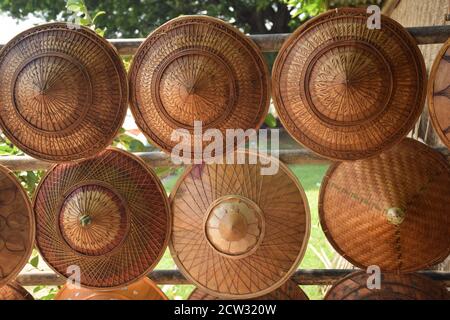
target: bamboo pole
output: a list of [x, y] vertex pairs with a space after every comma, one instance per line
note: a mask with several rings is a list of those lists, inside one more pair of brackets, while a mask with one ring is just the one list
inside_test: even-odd
[[[297, 270], [291, 279], [300, 285], [330, 285], [357, 270], [345, 269], [310, 269], [308, 270]], [[16, 280], [23, 286], [29, 286], [46, 285], [57, 286], [65, 284], [65, 279], [51, 272], [40, 272], [38, 273], [28, 273], [19, 275]], [[147, 276], [158, 284], [171, 285], [185, 285], [192, 284], [177, 270], [157, 270], [152, 272]], [[450, 287], [450, 272], [438, 271], [421, 271], [420, 274], [430, 277], [432, 279], [442, 283], [448, 287]]]

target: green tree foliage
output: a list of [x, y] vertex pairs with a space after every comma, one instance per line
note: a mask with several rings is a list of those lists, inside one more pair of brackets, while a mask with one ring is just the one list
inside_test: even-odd
[[[230, 22], [250, 33], [280, 33], [289, 32], [299, 24], [300, 20], [291, 22], [291, 12], [297, 9], [289, 5], [287, 0], [198, 0], [194, 1], [178, 0], [130, 0], [126, 1], [120, 0], [86, 0], [86, 4], [90, 11], [95, 13], [104, 12], [108, 13], [97, 18], [96, 25], [101, 28], [107, 27], [106, 37], [142, 37], [148, 35], [154, 28], [171, 19], [183, 14], [205, 14], [221, 18]], [[30, 14], [43, 18], [48, 21], [67, 18], [69, 14], [66, 10], [66, 0], [0, 0], [0, 10], [8, 13], [13, 17], [21, 19], [25, 18]], [[308, 3], [322, 2], [322, 0], [304, 0]]]

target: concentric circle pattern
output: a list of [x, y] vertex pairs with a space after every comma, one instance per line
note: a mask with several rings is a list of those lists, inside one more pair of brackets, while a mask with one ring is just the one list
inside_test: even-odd
[[163, 254], [168, 242], [171, 221], [166, 194], [155, 173], [144, 164], [139, 158], [118, 149], [107, 149], [95, 157], [76, 163], [60, 164], [51, 169], [43, 179], [37, 190], [33, 204], [37, 222], [37, 245], [43, 257], [56, 272], [66, 277], [72, 275], [71, 270], [73, 266], [79, 266], [81, 275], [81, 284], [86, 287], [103, 288], [120, 288], [145, 275], [155, 266]]
[[0, 287], [0, 301], [11, 300], [34, 300], [33, 296], [25, 289], [18, 284], [14, 282], [12, 282], [8, 284]]
[[450, 298], [446, 288], [433, 280], [417, 274], [404, 274], [382, 273], [378, 289], [372, 289], [368, 288], [368, 283], [373, 284], [373, 277], [369, 278], [370, 275], [362, 271], [353, 273], [336, 283], [327, 293], [325, 300], [446, 300]]
[[431, 72], [430, 77], [428, 91], [428, 100], [429, 111], [433, 125], [440, 138], [445, 145], [450, 149], [450, 40], [445, 43], [435, 59]]
[[289, 170], [280, 163], [278, 174], [262, 176], [260, 171], [263, 166], [259, 163], [243, 165], [199, 165], [189, 168], [179, 182], [171, 197], [173, 224], [170, 247], [172, 255], [178, 266], [185, 276], [204, 292], [220, 298], [253, 298], [267, 294], [282, 285], [296, 269], [305, 251], [308, 238], [310, 221], [308, 204], [303, 190]]
[[322, 227], [328, 239], [339, 253], [356, 266], [363, 268], [373, 265], [379, 266], [383, 272], [410, 272], [428, 268], [444, 260], [450, 253], [450, 218], [448, 212], [450, 205], [450, 169], [446, 160], [442, 155], [420, 142], [410, 139], [405, 139], [398, 145], [374, 158], [352, 162], [344, 162], [333, 165], [326, 175], [321, 188], [319, 204], [319, 213]]
[[[183, 16], [172, 20], [157, 29], [149, 36], [136, 53], [130, 71], [130, 98], [131, 108], [137, 124], [147, 137], [158, 146], [169, 153], [180, 142], [171, 138], [173, 130], [182, 129], [188, 132], [186, 139], [199, 139], [194, 134], [194, 121], [200, 121], [203, 129], [218, 129], [225, 135], [225, 129], [257, 129], [263, 122], [268, 109], [270, 98], [269, 80], [267, 67], [258, 47], [237, 29], [219, 19], [203, 16]], [[203, 156], [192, 149], [192, 157]], [[202, 140], [197, 143], [207, 145]]]
[[300, 27], [285, 43], [277, 56], [272, 73], [273, 85], [273, 97], [281, 120], [286, 128], [297, 141], [313, 151], [325, 157], [340, 160], [352, 160], [370, 157], [394, 145], [408, 133], [421, 113], [425, 99], [426, 81], [426, 71], [422, 56], [414, 40], [398, 23], [383, 15], [381, 22], [382, 28], [378, 30], [367, 29], [368, 14], [363, 9], [335, 9], [312, 19]]
[[67, 285], [62, 287], [55, 298], [55, 300], [169, 300], [159, 288], [157, 285], [147, 278], [144, 278], [122, 288], [113, 290], [96, 290], [84, 288], [78, 288]]
[[8, 283], [15, 278], [26, 264], [33, 248], [35, 229], [34, 217], [31, 208], [30, 201], [27, 194], [13, 174], [13, 173], [0, 165], [0, 287]]
[[[308, 296], [302, 290], [294, 281], [289, 280], [279, 288], [272, 292], [260, 297], [256, 298], [255, 300], [309, 300]], [[201, 291], [200, 289], [195, 289], [189, 297], [189, 300], [217, 300], [218, 298]]]
[[0, 124], [5, 135], [22, 150], [33, 157], [54, 162], [61, 162], [86, 158], [95, 154], [109, 145], [123, 123], [127, 107], [128, 91], [126, 72], [120, 58], [114, 48], [104, 39], [98, 36], [88, 28], [81, 27], [69, 30], [67, 23], [52, 23], [30, 29], [20, 34], [8, 43], [0, 54], [0, 71], [2, 75], [0, 82]]

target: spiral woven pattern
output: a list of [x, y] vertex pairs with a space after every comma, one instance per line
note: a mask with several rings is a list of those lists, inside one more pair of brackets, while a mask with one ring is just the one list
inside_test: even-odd
[[420, 115], [424, 104], [426, 93], [426, 73], [424, 61], [414, 39], [403, 27], [390, 18], [382, 16], [380, 29], [369, 29], [367, 25], [368, 15], [365, 9], [347, 9], [330, 11], [310, 20], [295, 31], [282, 47], [275, 62], [272, 74], [273, 96], [278, 113], [285, 127], [297, 141], [313, 151], [325, 157], [340, 160], [352, 160], [370, 157], [390, 147], [402, 139], [411, 129]]
[[353, 273], [336, 283], [327, 293], [325, 299], [328, 300], [446, 300], [450, 298], [446, 288], [438, 283], [426, 277], [416, 274], [404, 274], [382, 273], [381, 276], [380, 289], [369, 289], [366, 283], [372, 284], [373, 280], [369, 279], [369, 275], [363, 271]]
[[68, 268], [74, 265], [80, 267], [82, 286], [100, 288], [120, 288], [147, 274], [157, 263], [163, 254], [168, 242], [171, 222], [166, 194], [155, 173], [144, 164], [139, 158], [118, 149], [107, 149], [95, 157], [81, 162], [57, 165], [47, 173], [37, 189], [33, 205], [37, 222], [37, 245], [43, 257], [56, 272], [66, 277], [72, 274]]
[[429, 109], [429, 113], [435, 130], [444, 144], [450, 149], [450, 69], [450, 39], [442, 47], [435, 60], [431, 71], [428, 89], [428, 98], [427, 100]]
[[161, 291], [157, 285], [147, 278], [143, 278], [143, 279], [136, 281], [125, 287], [113, 290], [96, 290], [84, 288], [77, 288], [66, 285], [62, 287], [55, 298], [55, 300], [169, 300], [162, 291]]
[[34, 300], [33, 296], [25, 289], [21, 286], [14, 282], [12, 282], [8, 284], [1, 287], [0, 288], [0, 301], [11, 300]]
[[[263, 296], [256, 298], [256, 300], [309, 300], [308, 296], [304, 293], [302, 289], [293, 281], [289, 280], [279, 288], [272, 292]], [[189, 300], [218, 300], [218, 298], [214, 296], [208, 294], [196, 288], [189, 297]]]
[[35, 233], [35, 222], [31, 207], [30, 201], [26, 192], [20, 184], [12, 172], [0, 165], [0, 287], [10, 282], [16, 277], [26, 264], [31, 254], [33, 246]]
[[400, 144], [372, 159], [339, 163], [332, 166], [326, 174], [320, 191], [319, 212], [322, 227], [328, 239], [339, 253], [356, 266], [363, 268], [373, 265], [379, 266], [383, 272], [410, 272], [428, 268], [444, 260], [450, 253], [450, 220], [448, 208], [450, 207], [450, 168], [444, 157], [424, 144], [411, 139], [405, 139]]
[[33, 157], [54, 162], [61, 162], [85, 158], [94, 155], [109, 145], [122, 125], [126, 113], [128, 97], [128, 88], [126, 72], [119, 56], [113, 46], [89, 29], [82, 27], [71, 29], [65, 23], [52, 23], [32, 28], [18, 35], [5, 46], [0, 54], [0, 106], [0, 126], [7, 137], [22, 150]]
[[[137, 124], [147, 137], [158, 146], [169, 153], [180, 142], [170, 139], [174, 129], [184, 129], [184, 139], [199, 139], [193, 133], [194, 121], [201, 121], [203, 129], [214, 128], [220, 130], [225, 137], [225, 129], [241, 128], [245, 129], [258, 128], [263, 122], [269, 106], [270, 96], [268, 70], [260, 51], [254, 43], [234, 27], [218, 19], [204, 16], [182, 16], [168, 22], [154, 31], [141, 46], [135, 56], [130, 71], [130, 98], [131, 108]], [[186, 157], [196, 156], [196, 150], [191, 149], [192, 153]], [[200, 139], [199, 144], [207, 145]]]
[[[247, 299], [262, 296], [280, 287], [292, 274], [296, 269], [305, 252], [309, 234], [310, 221], [309, 210], [306, 197], [302, 188], [287, 167], [280, 163], [279, 172], [274, 175], [261, 175], [262, 163], [239, 165], [199, 165], [190, 167], [179, 181], [171, 196], [173, 223], [170, 247], [173, 258], [184, 275], [203, 291], [219, 298]], [[215, 218], [217, 233], [211, 233], [213, 226], [208, 222]], [[228, 247], [218, 244], [220, 239], [227, 240]], [[226, 210], [216, 211], [218, 203], [225, 206]], [[256, 211], [261, 213], [259, 223], [254, 219]], [[234, 207], [237, 198], [240, 205]], [[255, 240], [250, 241], [251, 234]]]

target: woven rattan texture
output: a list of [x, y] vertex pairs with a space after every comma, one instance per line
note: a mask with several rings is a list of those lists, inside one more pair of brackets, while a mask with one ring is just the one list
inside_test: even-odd
[[[272, 292], [263, 296], [256, 298], [256, 300], [310, 300], [307, 296], [303, 291], [294, 281], [289, 280], [279, 288]], [[195, 289], [189, 297], [189, 300], [217, 300], [218, 298], [203, 292], [199, 289]]]
[[142, 278], [144, 279], [135, 282], [123, 288], [114, 290], [97, 290], [82, 288], [73, 288], [67, 285], [63, 286], [55, 298], [55, 300], [169, 300], [162, 291], [161, 291], [157, 285], [147, 278]]
[[421, 113], [424, 104], [426, 92], [426, 72], [423, 58], [414, 40], [402, 26], [390, 18], [383, 16], [381, 20], [382, 29], [376, 30], [367, 29], [368, 14], [365, 9], [338, 9], [323, 14], [310, 20], [295, 31], [282, 47], [276, 59], [272, 73], [273, 98], [280, 118], [288, 132], [301, 144], [324, 157], [340, 160], [352, 160], [370, 157], [393, 145], [402, 139], [412, 128]]
[[25, 289], [16, 283], [14, 282], [13, 282], [1, 287], [0, 288], [0, 301], [3, 300], [34, 300], [33, 296]]
[[33, 247], [35, 232], [35, 225], [34, 218], [28, 196], [12, 172], [0, 165], [0, 287], [8, 283], [13, 280], [26, 264], [31, 253]]
[[325, 299], [328, 300], [446, 300], [450, 298], [446, 288], [438, 283], [430, 279], [420, 275], [414, 274], [398, 274], [382, 273], [381, 278], [380, 289], [368, 289], [368, 282], [372, 285], [372, 280], [366, 272], [356, 272], [346, 277], [335, 284], [327, 293]]
[[429, 113], [430, 113], [433, 125], [440, 138], [445, 145], [450, 149], [450, 39], [443, 46], [435, 59], [430, 76], [428, 91], [428, 99]]
[[141, 160], [135, 156], [117, 149], [107, 149], [96, 157], [76, 163], [57, 165], [47, 173], [37, 189], [33, 205], [37, 223], [37, 245], [43, 257], [56, 272], [66, 277], [72, 275], [69, 267], [74, 265], [80, 267], [82, 285], [87, 287], [120, 288], [147, 274], [157, 263], [164, 252], [169, 238], [171, 221], [167, 197], [163, 188], [155, 173]]
[[320, 191], [319, 212], [322, 227], [327, 237], [339, 253], [355, 265], [362, 268], [377, 264], [383, 271], [397, 271], [404, 272], [425, 269], [442, 261], [450, 254], [450, 219], [449, 215], [450, 199], [450, 168], [444, 157], [424, 144], [411, 139], [405, 139], [398, 145], [374, 158], [352, 162], [344, 162], [333, 165], [326, 174]]
[[18, 35], [5, 46], [0, 54], [0, 106], [0, 125], [6, 136], [23, 151], [36, 158], [56, 162], [62, 162], [84, 158], [94, 155], [109, 145], [122, 125], [126, 113], [128, 97], [128, 89], [126, 71], [118, 54], [112, 45], [89, 29], [82, 27], [71, 29], [65, 23], [53, 23], [32, 28]]
[[[303, 189], [287, 167], [281, 164], [277, 174], [264, 176], [260, 172], [262, 164], [241, 165], [199, 165], [190, 167], [179, 181], [171, 196], [173, 224], [170, 248], [175, 261], [184, 275], [203, 291], [216, 297], [246, 299], [259, 297], [271, 292], [281, 286], [295, 271], [304, 254], [309, 236], [310, 220], [308, 204]], [[226, 206], [216, 211], [218, 202]], [[258, 219], [253, 218], [258, 214], [256, 207], [262, 212]], [[239, 205], [233, 206], [236, 198], [240, 199]], [[256, 241], [247, 242], [251, 234]], [[233, 256], [236, 248], [240, 252]]]
[[[140, 47], [134, 58], [130, 71], [130, 97], [131, 109], [139, 127], [149, 139], [164, 150], [170, 152], [179, 141], [171, 138], [173, 129], [184, 129], [184, 133], [180, 131], [180, 135], [187, 139], [200, 139], [197, 143], [207, 145], [193, 131], [195, 121], [201, 121], [204, 129], [212, 128], [220, 130], [225, 136], [225, 129], [239, 128], [246, 129], [259, 127], [263, 122], [269, 106], [270, 94], [268, 70], [261, 52], [254, 43], [237, 29], [219, 19], [203, 16], [183, 16], [172, 20], [155, 30]], [[192, 157], [202, 155], [192, 149]]]

